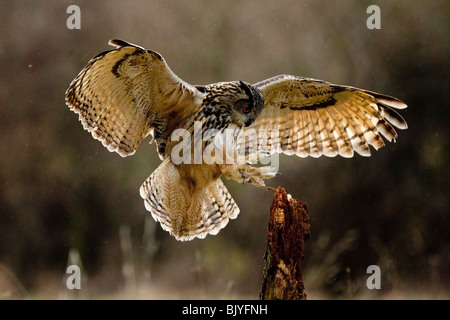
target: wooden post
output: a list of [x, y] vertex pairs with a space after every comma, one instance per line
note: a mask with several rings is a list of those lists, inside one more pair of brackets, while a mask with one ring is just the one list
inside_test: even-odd
[[263, 275], [263, 281], [260, 299], [265, 300], [306, 300], [307, 295], [304, 287], [301, 268], [304, 255], [304, 247], [305, 241], [310, 237], [310, 227], [306, 204], [294, 199], [290, 199], [283, 188], [278, 187], [271, 206], [268, 230], [266, 250], [264, 258], [265, 264]]

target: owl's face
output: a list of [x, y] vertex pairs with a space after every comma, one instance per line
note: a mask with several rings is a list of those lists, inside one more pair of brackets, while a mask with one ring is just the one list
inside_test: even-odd
[[211, 100], [208, 104], [215, 107], [215, 113], [219, 112], [222, 114], [218, 117], [229, 116], [231, 120], [231, 123], [239, 127], [247, 127], [252, 124], [261, 112], [264, 106], [264, 100], [260, 91], [248, 83], [241, 81], [237, 81], [233, 82], [228, 82], [218, 83], [210, 86], [209, 89]]
[[264, 100], [262, 95], [260, 91], [248, 83], [241, 81], [237, 82], [239, 92], [236, 96], [236, 100], [233, 102], [233, 106], [232, 118], [234, 123], [239, 126], [243, 126], [247, 127], [251, 125], [255, 120], [261, 112], [264, 106]]

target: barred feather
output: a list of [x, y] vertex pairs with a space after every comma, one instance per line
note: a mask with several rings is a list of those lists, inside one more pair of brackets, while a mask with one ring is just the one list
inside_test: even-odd
[[382, 136], [389, 141], [395, 141], [397, 133], [394, 127], [402, 130], [407, 128], [406, 122], [394, 109], [403, 109], [407, 107], [403, 102], [395, 98], [377, 93], [346, 86], [335, 85], [319, 80], [286, 75], [282, 75], [265, 80], [254, 85], [261, 91], [265, 100], [265, 106], [258, 118], [249, 128], [244, 128], [237, 140], [238, 150], [245, 144], [243, 140], [247, 130], [253, 129], [257, 130], [267, 128], [278, 129], [280, 134], [279, 139], [270, 138], [266, 145], [258, 145], [254, 148], [257, 152], [265, 150], [271, 153], [278, 152], [288, 154], [295, 154], [300, 157], [312, 156], [317, 157], [322, 155], [333, 157], [339, 154], [344, 157], [352, 157], [354, 152], [364, 156], [371, 156], [370, 145], [376, 150], [384, 146]]
[[196, 238], [203, 238], [209, 234], [216, 234], [227, 225], [230, 219], [236, 218], [239, 213], [239, 209], [235, 202], [220, 178], [212, 182], [207, 181], [210, 185], [206, 188], [201, 187], [193, 189], [189, 189], [189, 182], [184, 178], [184, 174], [180, 174], [180, 167], [174, 166], [169, 157], [157, 168], [143, 184], [140, 189], [140, 195], [144, 200], [145, 206], [155, 220], [160, 223], [162, 228], [174, 236], [177, 240], [186, 241]]
[[128, 156], [133, 154], [142, 140], [150, 133], [155, 122], [160, 122], [170, 110], [169, 106], [182, 108], [188, 105], [195, 107], [194, 99], [200, 94], [197, 89], [179, 79], [170, 69], [160, 54], [120, 40], [111, 40], [110, 45], [116, 46], [116, 49], [103, 52], [92, 59], [72, 82], [66, 92], [66, 103], [70, 109], [79, 115], [79, 119], [87, 131], [91, 132], [93, 137], [101, 142], [109, 151], [118, 153], [122, 156]]

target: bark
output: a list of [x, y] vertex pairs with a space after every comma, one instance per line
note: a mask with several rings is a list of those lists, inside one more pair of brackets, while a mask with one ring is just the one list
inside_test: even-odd
[[310, 237], [310, 227], [306, 204], [290, 198], [283, 188], [279, 187], [276, 192], [270, 210], [270, 214], [268, 230], [266, 250], [264, 258], [265, 262], [262, 289], [260, 296], [261, 300], [306, 300], [307, 296], [302, 277], [302, 262], [304, 255], [304, 249], [305, 241]]

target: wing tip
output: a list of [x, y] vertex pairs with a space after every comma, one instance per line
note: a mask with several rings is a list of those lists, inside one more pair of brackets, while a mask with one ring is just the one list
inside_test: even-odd
[[374, 94], [375, 98], [376, 98], [377, 102], [388, 107], [390, 107], [396, 109], [405, 109], [407, 108], [407, 104], [402, 101], [401, 100], [391, 96], [376, 94]]
[[143, 50], [145, 50], [143, 47], [127, 42], [123, 40], [117, 39], [111, 39], [110, 41], [109, 39], [108, 45], [110, 45], [116, 48], [116, 49], [120, 49], [120, 48], [129, 46], [130, 47], [134, 47], [139, 48]]

